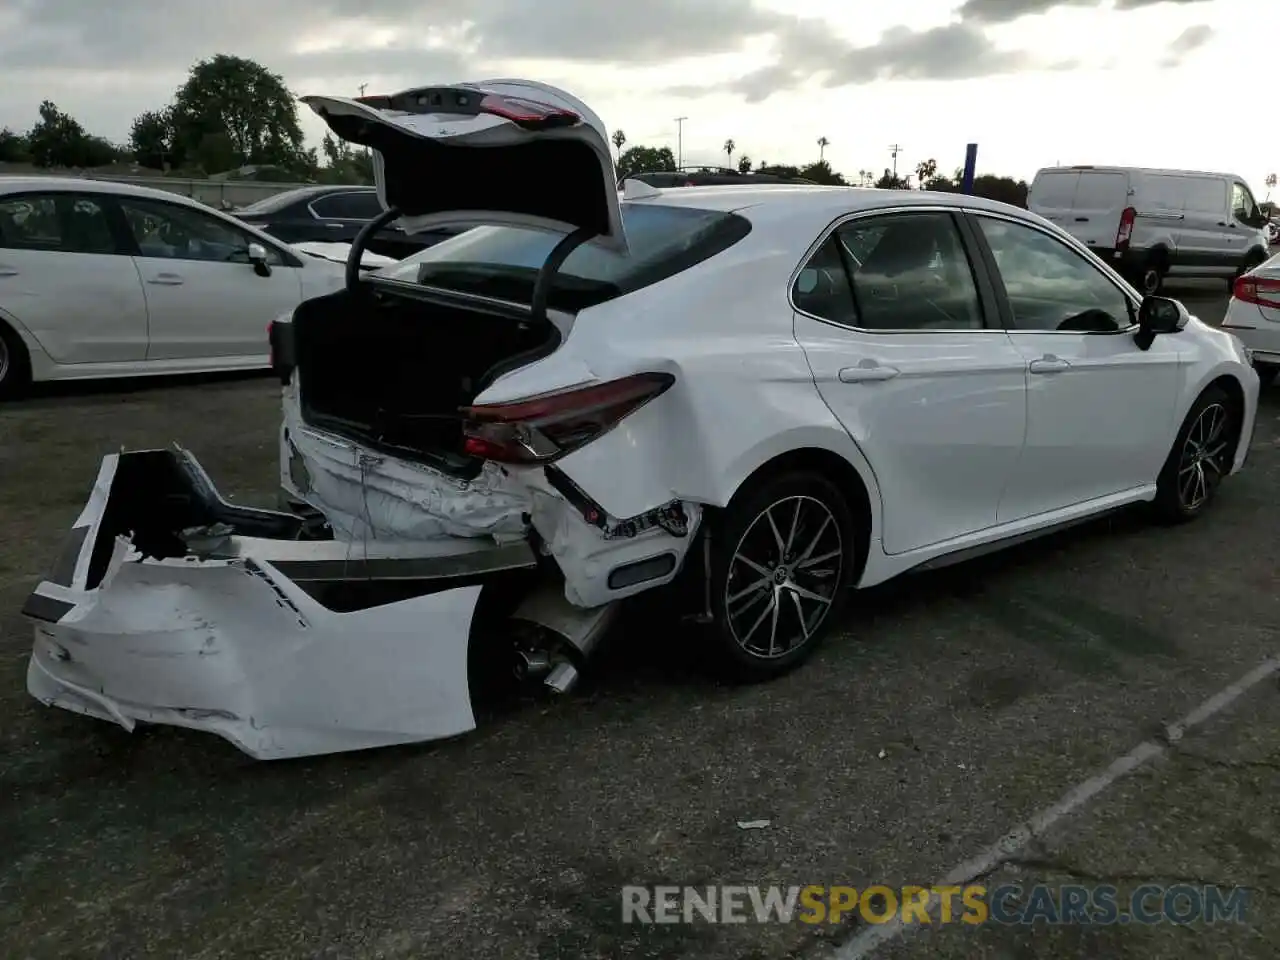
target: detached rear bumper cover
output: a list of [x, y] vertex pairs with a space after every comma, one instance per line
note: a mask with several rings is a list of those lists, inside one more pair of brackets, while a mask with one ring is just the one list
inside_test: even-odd
[[[367, 550], [358, 544], [225, 537], [221, 547], [169, 559], [148, 558], [104, 521], [120, 493], [119, 473], [129, 458], [158, 456], [155, 451], [108, 456], [51, 578], [38, 585], [22, 611], [35, 621], [35, 645], [28, 672], [28, 692], [44, 703], [115, 722], [129, 730], [139, 721], [190, 727], [219, 734], [256, 759], [294, 757], [448, 737], [472, 730], [475, 724], [468, 692], [467, 653], [471, 622], [481, 588], [471, 585], [350, 612], [331, 611], [302, 590], [295, 581], [337, 579], [349, 563], [352, 576], [378, 568], [384, 573], [402, 561], [439, 564], [477, 571], [532, 564], [532, 554], [524, 543], [482, 551], [479, 544], [398, 544]], [[270, 521], [270, 511], [249, 511], [220, 502], [229, 510]], [[183, 453], [186, 469], [208, 483], [197, 463]]]

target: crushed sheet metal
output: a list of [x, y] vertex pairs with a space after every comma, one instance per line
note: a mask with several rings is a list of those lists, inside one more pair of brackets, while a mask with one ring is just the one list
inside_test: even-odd
[[[675, 537], [658, 526], [649, 527], [629, 538], [605, 539], [600, 529], [586, 521], [581, 513], [545, 482], [529, 478], [532, 501], [532, 523], [565, 577], [565, 597], [574, 605], [591, 608], [640, 593], [671, 581], [678, 575], [682, 561], [700, 525], [702, 512], [700, 505], [687, 502], [683, 505], [689, 523], [685, 537]], [[666, 554], [672, 554], [677, 560], [671, 574], [618, 589], [611, 589], [608, 584], [609, 573], [618, 567]]]
[[475, 728], [468, 690], [467, 657], [471, 621], [481, 588], [464, 587], [348, 613], [330, 612], [267, 564], [245, 560], [145, 560], [120, 538], [102, 587], [91, 591], [71, 590], [46, 583], [38, 589], [75, 602], [58, 623], [38, 623], [28, 674], [28, 691], [41, 702], [114, 722], [129, 730], [139, 721], [192, 728], [219, 734], [256, 759], [272, 759], [330, 753], [450, 737]]
[[[282, 482], [287, 480], [298, 496], [325, 515], [339, 540], [381, 539], [427, 540], [444, 537], [491, 537], [499, 543], [525, 538], [528, 528], [525, 518], [531, 507], [527, 490], [495, 463], [486, 463], [481, 473], [471, 481], [457, 481], [431, 469], [389, 457], [371, 456], [354, 444], [311, 429], [302, 422], [294, 389], [286, 390], [282, 459]], [[305, 471], [305, 484], [298, 483]]]

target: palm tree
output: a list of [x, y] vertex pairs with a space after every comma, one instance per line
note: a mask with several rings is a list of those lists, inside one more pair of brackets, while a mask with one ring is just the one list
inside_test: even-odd
[[869, 179], [870, 175], [868, 171], [864, 169], [860, 169], [858, 172], [858, 181], [860, 186], [866, 186], [867, 180]]
[[724, 142], [723, 148], [728, 158], [728, 166], [732, 167], [732, 156], [736, 148], [735, 141], [731, 138]]
[[620, 158], [621, 151], [627, 139], [625, 134], [621, 129], [617, 129], [613, 134], [611, 139], [618, 153], [618, 157]]
[[928, 181], [932, 180], [936, 177], [937, 171], [937, 162], [933, 159], [928, 159], [917, 164], [916, 170], [917, 178], [920, 188], [923, 189]]
[[1266, 177], [1264, 182], [1268, 190], [1267, 197], [1265, 202], [1269, 201], [1271, 191], [1277, 186], [1277, 176], [1275, 173], [1271, 173]]
[[825, 149], [831, 142], [824, 136], [818, 139], [817, 143], [820, 149], [819, 163], [823, 161]]

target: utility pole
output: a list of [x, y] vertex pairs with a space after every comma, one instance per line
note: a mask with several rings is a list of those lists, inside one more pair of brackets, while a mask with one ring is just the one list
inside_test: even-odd
[[684, 116], [674, 119], [677, 124], [678, 134], [677, 165], [677, 169], [682, 168], [682, 138], [683, 124], [688, 118]]
[[893, 176], [896, 181], [897, 178], [897, 162], [899, 154], [903, 148], [898, 144], [894, 143], [889, 147], [891, 154], [893, 165]]
[[359, 86], [360, 97], [364, 97], [368, 84], [366, 83], [362, 83]]

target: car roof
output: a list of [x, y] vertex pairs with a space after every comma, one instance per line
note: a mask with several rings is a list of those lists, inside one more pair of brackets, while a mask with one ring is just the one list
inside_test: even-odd
[[1240, 180], [1244, 183], [1244, 178], [1230, 172], [1181, 169], [1151, 168], [1097, 165], [1073, 165], [1067, 166], [1042, 168], [1035, 174], [1036, 178], [1057, 173], [1067, 174], [1083, 172], [1136, 174], [1140, 176], [1203, 177]]
[[757, 236], [767, 238], [766, 242], [787, 250], [806, 247], [832, 223], [850, 214], [880, 210], [901, 210], [908, 207], [969, 209], [1015, 216], [1027, 223], [1059, 230], [1040, 216], [1025, 209], [971, 195], [928, 191], [780, 184], [758, 185], [661, 188], [646, 187], [623, 200], [624, 204], [653, 204], [738, 214], [751, 222]]
[[186, 195], [164, 190], [116, 181], [76, 177], [0, 175], [0, 195], [16, 193], [41, 192], [87, 192], [163, 200], [206, 210], [211, 208]]
[[651, 188], [652, 192], [627, 202], [657, 203], [731, 212], [753, 211], [753, 215], [773, 215], [828, 216], [832, 218], [847, 213], [891, 207], [916, 206], [964, 207], [1002, 212], [1013, 210], [1026, 214], [1026, 210], [972, 195], [943, 192], [793, 184], [745, 184], [667, 188]]

